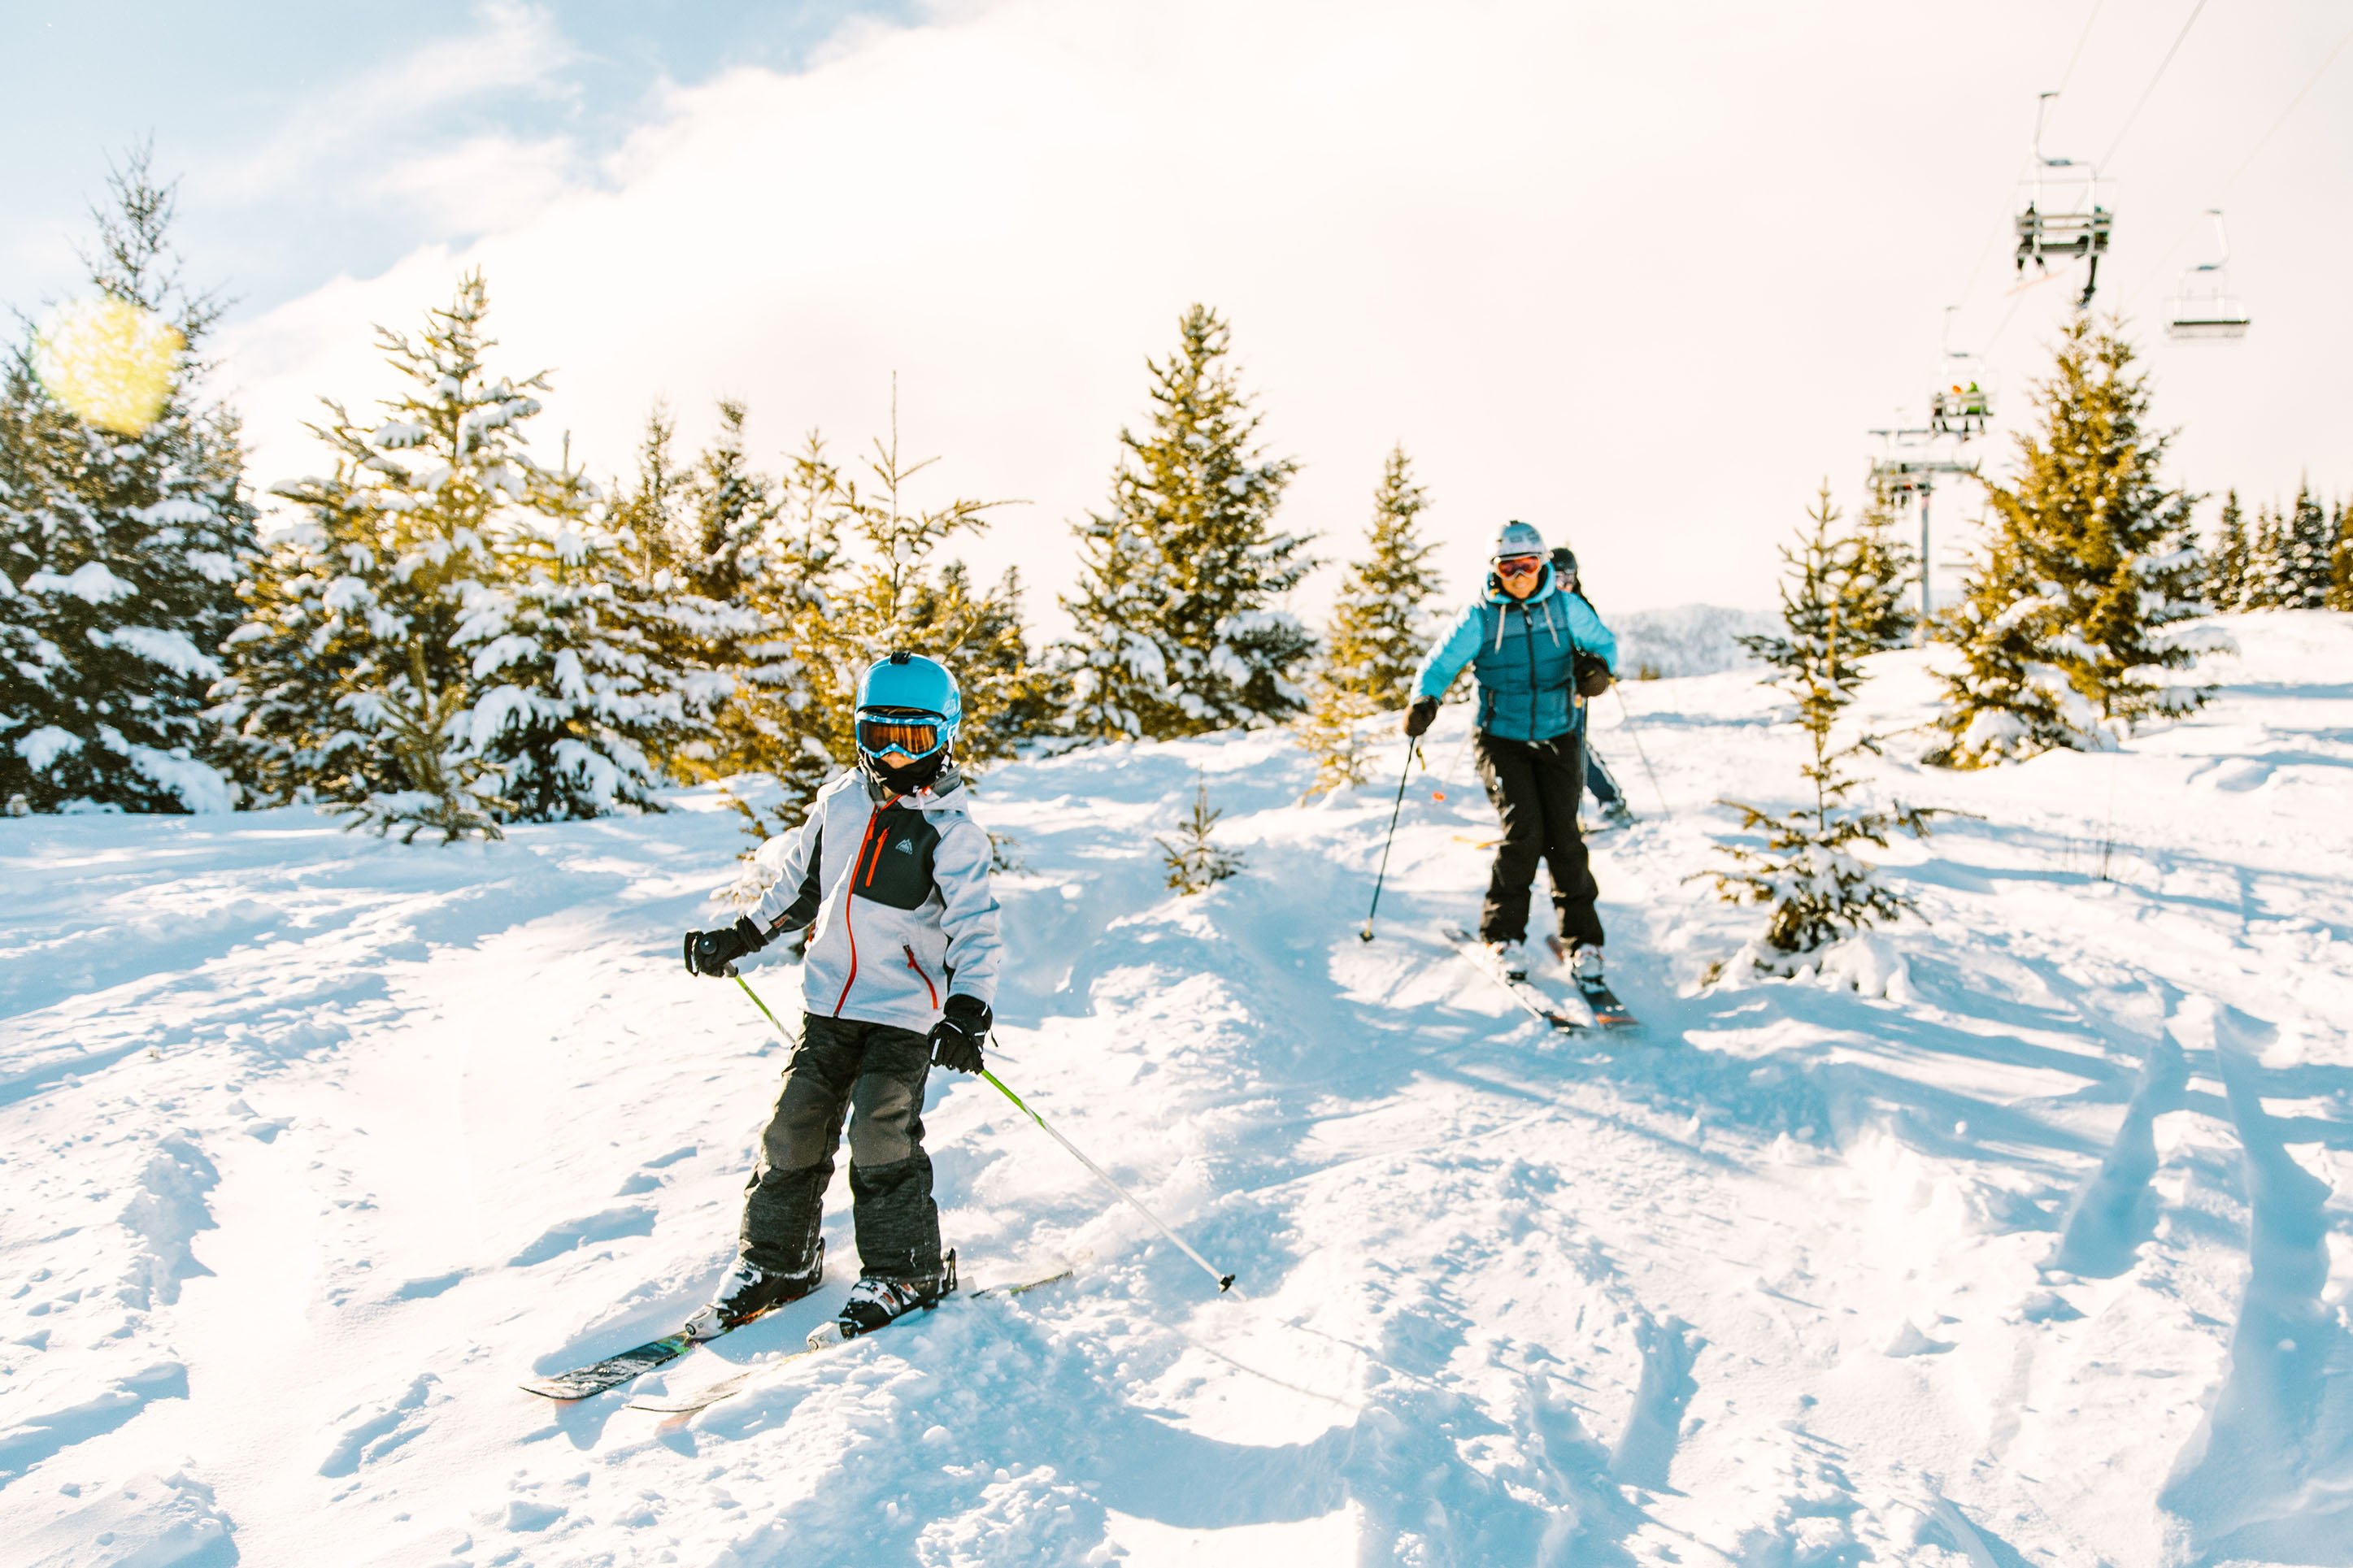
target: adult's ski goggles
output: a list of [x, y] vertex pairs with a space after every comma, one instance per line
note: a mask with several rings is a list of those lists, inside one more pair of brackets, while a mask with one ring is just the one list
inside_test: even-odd
[[896, 753], [912, 761], [921, 760], [939, 749], [943, 742], [941, 723], [929, 718], [891, 717], [860, 717], [856, 722], [857, 742], [862, 752], [878, 758]]
[[1501, 577], [1516, 577], [1535, 574], [1542, 570], [1545, 558], [1535, 553], [1500, 558], [1494, 563], [1494, 571]]

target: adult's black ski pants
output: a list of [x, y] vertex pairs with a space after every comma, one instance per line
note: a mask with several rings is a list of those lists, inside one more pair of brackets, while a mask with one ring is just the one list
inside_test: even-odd
[[801, 1037], [786, 1062], [779, 1098], [762, 1140], [761, 1156], [748, 1185], [739, 1239], [743, 1256], [765, 1270], [802, 1274], [817, 1260], [822, 1206], [847, 1119], [854, 1225], [862, 1275], [919, 1280], [941, 1272], [942, 1255], [931, 1162], [923, 1146], [922, 1108], [930, 1058], [925, 1037], [909, 1029], [862, 1021], [804, 1015]]
[[1479, 731], [1474, 736], [1474, 753], [1481, 776], [1501, 819], [1502, 834], [1482, 914], [1481, 939], [1522, 941], [1526, 935], [1532, 886], [1539, 860], [1549, 869], [1559, 934], [1571, 943], [1599, 945], [1605, 940], [1596, 905], [1598, 891], [1577, 822], [1577, 807], [1584, 787], [1582, 736], [1573, 731], [1543, 742], [1522, 742]]

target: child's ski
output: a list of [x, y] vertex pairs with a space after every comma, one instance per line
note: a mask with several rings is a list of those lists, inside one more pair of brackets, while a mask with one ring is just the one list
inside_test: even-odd
[[[628, 1408], [673, 1415], [691, 1414], [729, 1398], [751, 1384], [786, 1365], [853, 1340], [827, 1340], [785, 1355], [756, 1363], [692, 1393], [643, 1397], [632, 1400]], [[969, 1300], [993, 1296], [1014, 1297], [1068, 1278], [1073, 1270], [1066, 1265], [1048, 1274], [1009, 1285], [996, 1285], [961, 1294]], [[878, 1332], [925, 1313], [911, 1312], [871, 1332]]]
[[[1575, 982], [1581, 996], [1591, 1012], [1596, 1025], [1603, 1029], [1620, 1029], [1640, 1027], [1640, 1021], [1615, 994], [1604, 979], [1597, 975], [1589, 978], [1577, 976]], [[1565, 943], [1558, 937], [1548, 937], [1546, 942], [1556, 960], [1574, 973], [1572, 961]]]

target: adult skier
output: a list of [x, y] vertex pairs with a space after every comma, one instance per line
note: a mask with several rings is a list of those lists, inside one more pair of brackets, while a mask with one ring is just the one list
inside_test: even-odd
[[1409, 737], [1428, 731], [1443, 694], [1466, 663], [1475, 670], [1478, 706], [1472, 741], [1479, 772], [1501, 818], [1502, 830], [1478, 932], [1508, 974], [1524, 978], [1529, 966], [1525, 943], [1534, 876], [1539, 859], [1549, 867], [1558, 930], [1573, 973], [1580, 981], [1601, 979], [1604, 933], [1596, 906], [1598, 892], [1577, 817], [1583, 784], [1584, 700], [1607, 689], [1616, 657], [1616, 638], [1585, 599], [1562, 588], [1538, 530], [1515, 520], [1500, 530], [1483, 594], [1465, 607], [1421, 665], [1404, 726]]
[[929, 1067], [979, 1072], [1001, 951], [987, 832], [967, 813], [969, 791], [952, 763], [961, 710], [958, 684], [940, 662], [899, 651], [863, 672], [854, 714], [859, 767], [819, 790], [803, 824], [762, 851], [780, 862], [782, 874], [755, 908], [727, 928], [685, 934], [685, 964], [699, 976], [733, 976], [734, 961], [805, 925], [813, 929], [803, 959], [804, 1017], [746, 1193], [736, 1261], [688, 1331], [705, 1339], [815, 1290], [822, 1275], [821, 1208], [847, 1116], [853, 1218], [862, 1275], [837, 1318], [844, 1338], [870, 1331], [955, 1289], [954, 1271], [944, 1264], [921, 1115]]

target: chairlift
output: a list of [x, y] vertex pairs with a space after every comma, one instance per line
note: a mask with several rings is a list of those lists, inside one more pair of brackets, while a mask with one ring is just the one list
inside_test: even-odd
[[2094, 164], [2044, 154], [2040, 145], [2048, 103], [2057, 93], [2040, 94], [2031, 169], [2019, 185], [2019, 208], [2014, 218], [2017, 241], [2015, 269], [2021, 273], [2030, 259], [2045, 271], [2052, 261], [2088, 260], [2089, 271], [2077, 306], [2087, 306], [2094, 292], [2099, 258], [2108, 251], [2114, 215], [2103, 203], [2098, 174]]
[[1951, 348], [1949, 342], [1951, 320], [1958, 307], [1946, 307], [1946, 332], [1939, 361], [1935, 370], [1928, 404], [1930, 428], [1937, 435], [1950, 436], [1964, 443], [1984, 434], [1992, 411], [1992, 384], [1989, 373], [1977, 355]]
[[2166, 331], [2170, 338], [2189, 341], [2235, 340], [2244, 336], [2252, 321], [2242, 299], [2232, 290], [2228, 271], [2229, 247], [2221, 209], [2209, 209], [2216, 234], [2217, 259], [2186, 268], [2178, 292], [2166, 301]]

